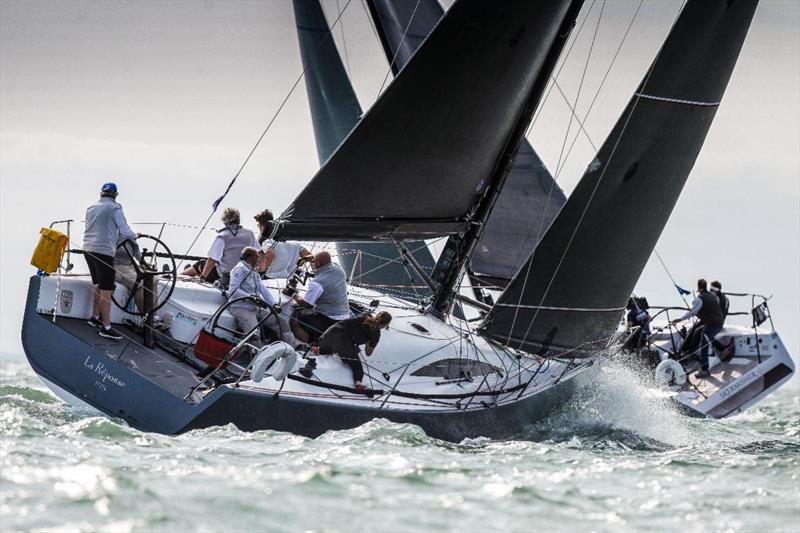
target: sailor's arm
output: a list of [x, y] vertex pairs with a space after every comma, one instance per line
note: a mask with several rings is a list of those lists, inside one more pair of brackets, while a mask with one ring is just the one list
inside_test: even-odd
[[262, 283], [260, 279], [256, 281], [259, 293], [262, 299], [271, 307], [276, 304], [275, 300], [273, 296], [266, 286]]
[[302, 305], [304, 304], [310, 307], [313, 307], [318, 299], [323, 293], [324, 289], [320, 283], [315, 281], [310, 284], [308, 289], [306, 292], [304, 297], [299, 296], [299, 294], [294, 295], [293, 300], [298, 304]]
[[130, 227], [123, 212], [122, 207], [114, 210], [113, 215], [113, 220], [118, 229], [121, 240], [136, 240], [139, 236], [139, 234], [133, 231]]
[[367, 356], [371, 356], [380, 340], [380, 331], [374, 331], [371, 336], [372, 338], [366, 343], [365, 348], [365, 352]]
[[692, 308], [679, 318], [673, 320], [672, 323], [675, 324], [685, 320], [687, 320], [693, 316], [697, 316], [697, 312], [698, 313], [702, 307], [702, 301], [699, 297], [695, 298], [692, 304]]
[[274, 248], [271, 246], [264, 250], [259, 252], [260, 260], [259, 258], [258, 269], [260, 273], [267, 270], [274, 260], [275, 256]]
[[199, 276], [203, 279], [206, 280], [221, 259], [224, 251], [224, 239], [218, 235], [212, 243], [207, 255], [203, 269]]

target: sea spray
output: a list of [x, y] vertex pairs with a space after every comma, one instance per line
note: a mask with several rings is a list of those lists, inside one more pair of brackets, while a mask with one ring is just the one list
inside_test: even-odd
[[648, 372], [639, 373], [612, 361], [600, 365], [593, 384], [547, 419], [526, 429], [529, 435], [513, 440], [471, 439], [452, 444], [428, 437], [419, 427], [377, 419], [352, 430], [330, 432], [315, 440], [275, 431], [243, 432], [231, 425], [195, 431], [176, 437], [143, 433], [111, 419], [78, 414], [49, 394], [25, 363], [3, 363], [0, 369], [0, 487], [2, 491], [0, 518], [4, 530], [225, 531], [301, 530], [383, 531], [416, 530], [643, 530], [790, 530], [798, 524], [798, 472], [800, 468], [800, 425], [796, 387], [787, 387], [744, 416], [724, 421], [686, 418], [673, 408], [667, 395], [650, 385]]

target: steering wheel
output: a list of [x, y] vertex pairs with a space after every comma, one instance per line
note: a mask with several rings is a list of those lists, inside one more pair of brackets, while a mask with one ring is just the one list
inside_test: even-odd
[[267, 311], [267, 315], [264, 319], [260, 320], [257, 327], [260, 327], [263, 322], [276, 313], [275, 309], [259, 299], [249, 296], [245, 296], [229, 300], [220, 307], [211, 318], [208, 323], [207, 332], [216, 337], [222, 337], [217, 333], [217, 329], [223, 331], [237, 339], [241, 338], [251, 332], [242, 332], [234, 330], [219, 324], [219, 319], [229, 307], [235, 304], [240, 304], [244, 302], [253, 302], [258, 307]]
[[[136, 273], [136, 278], [125, 302], [121, 303], [116, 300], [112, 293], [112, 301], [118, 308], [127, 313], [136, 316], [144, 316], [157, 310], [165, 305], [173, 293], [177, 279], [177, 266], [174, 256], [165, 243], [158, 238], [150, 235], [141, 234], [137, 242], [127, 239], [118, 244], [117, 250], [123, 249]], [[147, 276], [154, 280], [154, 286], [158, 287], [158, 280], [167, 281], [163, 288], [153, 295], [153, 305], [147, 310], [130, 311], [130, 305], [139, 289], [143, 287], [148, 290], [143, 284]], [[141, 245], [143, 241], [152, 241], [151, 249]], [[137, 250], [142, 250], [137, 255]]]

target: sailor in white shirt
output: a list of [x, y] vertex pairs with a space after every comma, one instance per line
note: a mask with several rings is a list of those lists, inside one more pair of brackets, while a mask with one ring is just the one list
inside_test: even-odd
[[[272, 295], [262, 282], [256, 268], [258, 260], [258, 251], [253, 247], [245, 247], [242, 252], [241, 259], [231, 271], [228, 295], [229, 300], [244, 297], [249, 297], [253, 300], [244, 300], [230, 306], [229, 311], [235, 318], [238, 326], [244, 333], [248, 333], [252, 330], [263, 320], [262, 325], [276, 333], [280, 339], [294, 347], [298, 344], [286, 319], [280, 315], [273, 313], [267, 318], [270, 312], [261, 305], [257, 305], [258, 300], [272, 308], [276, 303]], [[261, 332], [259, 327], [249, 342], [258, 348], [263, 345]]]
[[259, 271], [265, 273], [267, 277], [274, 279], [282, 279], [289, 278], [298, 266], [298, 260], [313, 261], [313, 254], [297, 242], [278, 242], [269, 238], [273, 225], [273, 216], [270, 210], [266, 209], [254, 216], [259, 230], [261, 247], [259, 265]]
[[313, 255], [299, 243], [293, 242], [277, 242], [271, 239], [264, 240], [260, 254], [261, 257], [259, 265], [261, 271], [262, 269], [268, 277], [274, 279], [284, 279], [290, 277], [298, 267], [298, 261], [302, 259], [309, 261], [313, 260]]

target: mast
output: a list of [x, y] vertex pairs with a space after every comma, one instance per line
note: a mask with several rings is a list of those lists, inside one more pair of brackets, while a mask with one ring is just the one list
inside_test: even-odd
[[431, 277], [436, 289], [432, 303], [428, 310], [433, 315], [443, 317], [450, 312], [465, 268], [483, 232], [484, 226], [498, 198], [513, 163], [513, 158], [537, 107], [551, 74], [576, 21], [584, 0], [573, 0], [544, 62], [539, 76], [534, 84], [524, 108], [489, 181], [489, 186], [474, 208], [466, 230], [463, 234], [449, 237]]

